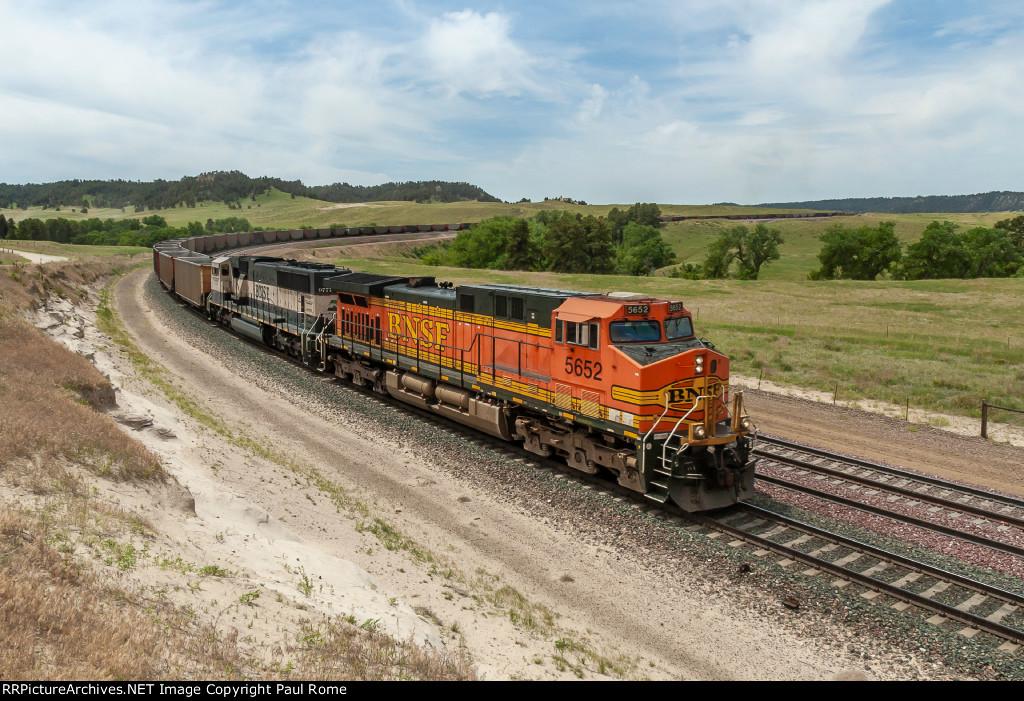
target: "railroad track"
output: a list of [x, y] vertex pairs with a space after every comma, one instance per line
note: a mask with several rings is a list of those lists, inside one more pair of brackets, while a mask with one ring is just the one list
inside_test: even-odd
[[[800, 573], [809, 577], [829, 577], [832, 585], [841, 588], [853, 584], [864, 587], [861, 597], [903, 611], [912, 605], [934, 613], [926, 622], [937, 626], [954, 625], [957, 633], [969, 639], [983, 631], [1005, 641], [997, 648], [1005, 652], [1014, 652], [1024, 644], [1024, 595], [996, 587], [790, 518], [750, 504], [741, 504], [720, 515], [711, 516], [687, 514], [697, 527], [729, 535], [737, 539], [727, 544], [734, 547], [753, 546], [755, 556], [782, 555], [776, 564], [788, 569], [796, 564], [807, 567]], [[801, 602], [790, 600], [785, 604], [796, 609]]]
[[771, 437], [760, 437], [755, 454], [763, 459], [758, 469], [758, 480], [939, 533], [1019, 557], [1024, 557], [1024, 500], [952, 482]]
[[[518, 459], [526, 466], [553, 471], [561, 477], [634, 504], [638, 510], [657, 512], [665, 519], [690, 530], [706, 530], [714, 540], [725, 534], [735, 539], [727, 545], [734, 547], [746, 546], [755, 557], [787, 569], [800, 562], [805, 568], [797, 573], [807, 577], [831, 577], [831, 584], [840, 589], [854, 584], [862, 588], [861, 598], [902, 611], [914, 606], [931, 614], [925, 622], [970, 639], [982, 632], [998, 638], [997, 650], [1012, 654], [1024, 645], [1024, 594], [1008, 590], [895, 553], [750, 504], [740, 504], [714, 516], [687, 513], [670, 503], [658, 507], [613, 481], [576, 471], [561, 461], [532, 454], [515, 443], [508, 443], [417, 408], [393, 400], [339, 379], [340, 383], [366, 396], [369, 400], [444, 427], [451, 433], [478, 445]], [[798, 608], [801, 602], [788, 600], [785, 604]]]

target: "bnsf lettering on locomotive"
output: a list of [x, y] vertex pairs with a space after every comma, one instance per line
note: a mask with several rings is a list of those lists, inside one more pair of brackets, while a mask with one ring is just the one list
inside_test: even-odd
[[665, 389], [665, 395], [668, 405], [692, 405], [700, 396], [705, 395], [713, 397], [718, 397], [724, 392], [724, 385], [720, 382], [710, 382], [706, 388], [682, 387], [674, 387]]
[[450, 333], [450, 323], [431, 319], [409, 316], [402, 316], [396, 313], [387, 313], [389, 333], [406, 341], [418, 341], [439, 347], [444, 345]]
[[261, 301], [269, 301], [270, 297], [269, 292], [269, 288], [263, 285], [259, 284], [254, 284], [253, 289], [253, 297]]
[[626, 310], [627, 314], [648, 314], [650, 310], [649, 305], [627, 305]]

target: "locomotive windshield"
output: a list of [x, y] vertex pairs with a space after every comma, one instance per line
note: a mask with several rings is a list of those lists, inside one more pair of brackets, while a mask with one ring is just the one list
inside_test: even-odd
[[693, 331], [691, 319], [687, 317], [666, 319], [664, 323], [665, 329], [665, 335], [667, 340], [673, 340], [683, 338], [687, 338], [693, 336]]
[[620, 321], [611, 323], [609, 327], [609, 334], [612, 343], [624, 343], [657, 342], [661, 340], [661, 332], [657, 321]]

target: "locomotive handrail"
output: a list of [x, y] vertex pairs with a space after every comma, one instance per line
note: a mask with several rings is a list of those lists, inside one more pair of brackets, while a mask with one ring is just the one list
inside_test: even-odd
[[[678, 420], [673, 429], [663, 443], [662, 458], [662, 466], [666, 465], [667, 461], [666, 453], [670, 442], [681, 424], [686, 420], [691, 413], [697, 409], [698, 404], [703, 404], [706, 413], [707, 409], [706, 402], [700, 401], [710, 398], [708, 395], [702, 395], [694, 401], [693, 406]], [[688, 444], [681, 445], [676, 452], [677, 456]], [[668, 403], [666, 400], [666, 408]]]
[[[669, 412], [669, 400], [665, 399], [665, 410], [650, 427], [649, 431], [643, 435], [643, 444], [647, 446], [647, 440], [657, 427], [658, 424], [662, 423], [662, 420], [665, 419]], [[688, 411], [686, 416], [690, 415]]]

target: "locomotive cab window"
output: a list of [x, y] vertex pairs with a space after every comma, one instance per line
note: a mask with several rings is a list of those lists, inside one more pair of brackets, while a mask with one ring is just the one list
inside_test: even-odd
[[568, 344], [582, 346], [594, 349], [598, 348], [599, 331], [597, 323], [581, 323], [565, 321], [557, 319], [555, 329], [555, 341], [560, 343], [564, 342]]
[[662, 336], [658, 321], [648, 320], [642, 321], [624, 321], [612, 322], [609, 327], [610, 339], [612, 343], [622, 343], [659, 342]]
[[664, 326], [666, 340], [674, 340], [682, 338], [688, 338], [694, 336], [691, 318], [685, 317], [675, 318], [665, 319]]

